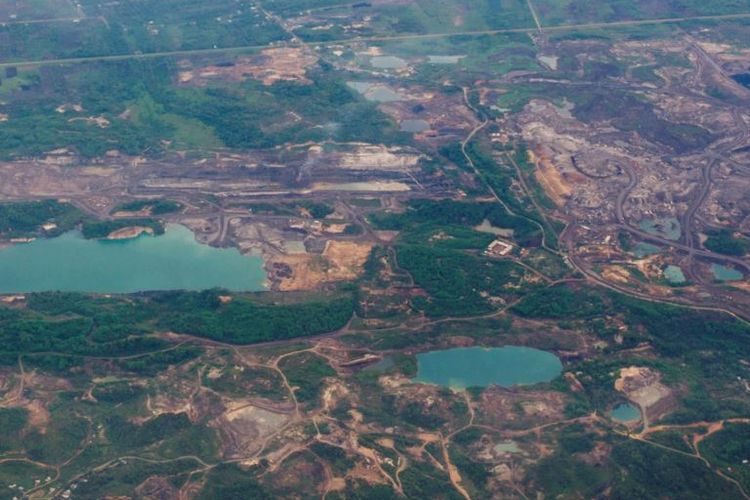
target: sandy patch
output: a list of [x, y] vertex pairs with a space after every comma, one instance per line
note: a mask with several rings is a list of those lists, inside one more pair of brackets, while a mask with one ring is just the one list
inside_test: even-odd
[[276, 288], [283, 291], [302, 290], [314, 289], [323, 283], [337, 281], [354, 279], [359, 275], [374, 245], [366, 242], [328, 241], [322, 255], [299, 254], [283, 255], [275, 255], [270, 257], [268, 265], [272, 279], [276, 282]]
[[617, 265], [607, 265], [603, 267], [601, 275], [605, 279], [609, 281], [617, 282], [622, 283], [628, 283], [630, 276], [629, 272], [624, 267]]
[[613, 383], [616, 390], [625, 394], [628, 399], [641, 407], [650, 419], [655, 419], [665, 414], [669, 408], [673, 395], [672, 391], [660, 382], [661, 374], [657, 371], [647, 367], [640, 367], [633, 366], [620, 369], [619, 378]]
[[130, 226], [128, 227], [122, 228], [112, 232], [105, 238], [108, 240], [118, 240], [129, 239], [137, 237], [144, 233], [153, 235], [154, 231], [151, 227], [137, 226]]
[[78, 117], [69, 119], [68, 122], [84, 121], [90, 124], [94, 124], [100, 128], [106, 128], [110, 126], [110, 121], [106, 118], [102, 116], [91, 116], [89, 117]]
[[359, 146], [355, 151], [344, 153], [340, 159], [340, 167], [345, 169], [356, 170], [395, 170], [400, 171], [416, 167], [421, 156], [417, 154], [403, 152], [398, 148], [389, 148], [379, 145]]
[[35, 428], [42, 434], [46, 434], [46, 428], [50, 419], [50, 413], [40, 400], [33, 400], [22, 406], [28, 413], [28, 426]]
[[288, 415], [277, 413], [241, 402], [232, 402], [221, 416], [211, 422], [212, 427], [218, 428], [222, 436], [224, 456], [229, 457], [239, 456], [256, 449], [261, 445], [263, 439], [282, 428], [289, 420]]
[[322, 182], [313, 183], [310, 191], [340, 191], [363, 192], [405, 192], [411, 189], [406, 183], [395, 181], [373, 181], [369, 182], [334, 183]]
[[264, 85], [271, 85], [278, 81], [296, 81], [302, 83], [312, 83], [305, 76], [307, 68], [318, 62], [318, 57], [307, 49], [296, 47], [277, 47], [263, 50], [260, 54], [238, 58], [233, 64], [218, 66], [213, 65], [180, 72], [178, 76], [179, 83], [185, 85], [205, 85], [212, 80], [245, 81], [248, 77], [262, 81]]
[[565, 202], [571, 195], [573, 190], [566, 182], [560, 173], [555, 167], [550, 159], [545, 155], [541, 154], [538, 156], [530, 150], [528, 154], [530, 161], [536, 165], [535, 176], [538, 181], [546, 193], [558, 207], [563, 206]]

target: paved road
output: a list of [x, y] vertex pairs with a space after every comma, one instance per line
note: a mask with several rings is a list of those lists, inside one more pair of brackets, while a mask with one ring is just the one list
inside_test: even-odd
[[[0, 62], [0, 68], [12, 66], [18, 67], [83, 63], [88, 62], [115, 61], [138, 59], [147, 59], [182, 56], [239, 53], [257, 50], [279, 45], [265, 44], [218, 48], [212, 48], [109, 55], [91, 56], [85, 57], [11, 61]], [[670, 24], [692, 21], [731, 20], [746, 19], [750, 18], [750, 12], [710, 16], [695, 16], [608, 22], [557, 25], [544, 27], [544, 31], [571, 31], [591, 29], [602, 29], [632, 26]], [[315, 45], [326, 46], [358, 42], [366, 43], [371, 42], [428, 39], [436, 39], [457, 36], [473, 36], [518, 33], [532, 33], [540, 31], [537, 26], [529, 27], [489, 30], [479, 30], [418, 34], [342, 38], [320, 42], [315, 42]]]

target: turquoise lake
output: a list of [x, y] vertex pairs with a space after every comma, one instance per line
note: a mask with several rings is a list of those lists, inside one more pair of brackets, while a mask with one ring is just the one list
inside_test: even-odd
[[220, 249], [198, 243], [189, 229], [179, 225], [169, 225], [162, 236], [143, 235], [128, 240], [85, 240], [79, 232], [69, 232], [52, 239], [38, 239], [30, 243], [16, 245], [0, 250], [0, 293], [16, 293], [50, 291], [74, 291], [100, 293], [128, 293], [151, 290], [197, 290], [217, 287], [235, 291], [256, 291], [265, 289], [266, 276], [261, 256], [244, 256], [236, 249]]
[[615, 420], [623, 422], [630, 422], [640, 420], [641, 416], [639, 409], [633, 405], [628, 403], [623, 403], [614, 408], [609, 415]]
[[414, 381], [435, 384], [458, 389], [475, 386], [497, 385], [503, 387], [534, 384], [554, 380], [562, 371], [562, 363], [554, 354], [533, 348], [514, 346], [506, 346], [499, 348], [488, 348], [476, 347], [448, 349], [417, 354], [418, 371]]

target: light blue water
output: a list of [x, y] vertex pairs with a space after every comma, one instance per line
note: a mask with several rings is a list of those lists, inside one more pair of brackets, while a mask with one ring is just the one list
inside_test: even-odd
[[686, 282], [686, 278], [681, 268], [673, 265], [670, 265], [665, 268], [664, 273], [665, 276], [668, 281], [673, 284], [681, 284]]
[[609, 415], [614, 419], [623, 422], [630, 422], [640, 420], [641, 416], [639, 409], [633, 405], [628, 403], [623, 403], [614, 408]]
[[715, 278], [720, 281], [734, 281], [741, 280], [745, 277], [742, 272], [736, 269], [729, 267], [717, 264], [712, 264], [711, 270]]
[[554, 354], [533, 348], [514, 346], [508, 346], [499, 348], [484, 348], [480, 347], [458, 348], [421, 353], [417, 355], [418, 371], [414, 380], [418, 382], [430, 383], [455, 388], [496, 385], [504, 387], [533, 384], [552, 380], [562, 372], [562, 363]]
[[255, 291], [264, 289], [266, 277], [262, 259], [256, 256], [242, 256], [237, 249], [219, 249], [198, 243], [189, 229], [179, 225], [169, 225], [162, 236], [143, 235], [129, 240], [86, 240], [77, 232], [69, 232], [53, 239], [39, 239], [27, 244], [16, 245], [0, 250], [0, 293], [10, 293], [52, 291], [75, 291], [101, 293], [129, 293], [148, 290], [203, 289], [218, 287], [236, 291]]

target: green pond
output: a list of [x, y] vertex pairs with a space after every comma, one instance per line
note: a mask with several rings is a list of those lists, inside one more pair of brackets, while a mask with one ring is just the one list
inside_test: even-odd
[[686, 278], [684, 274], [682, 269], [678, 266], [673, 265], [669, 265], [664, 269], [664, 274], [667, 280], [672, 284], [682, 284], [686, 282]]
[[497, 385], [503, 387], [533, 384], [550, 381], [557, 377], [562, 372], [562, 363], [554, 354], [533, 348], [514, 346], [506, 346], [499, 348], [484, 348], [480, 347], [458, 348], [421, 353], [417, 355], [418, 371], [414, 381], [435, 384], [460, 389], [467, 387]]
[[716, 280], [723, 281], [735, 281], [742, 280], [744, 276], [741, 271], [733, 268], [717, 264], [712, 264], [711, 270]]
[[640, 420], [641, 416], [639, 409], [633, 405], [628, 403], [623, 403], [614, 408], [609, 415], [613, 418], [612, 419], [623, 422], [630, 422]]
[[0, 293], [16, 293], [50, 291], [73, 291], [103, 293], [128, 293], [150, 290], [173, 290], [180, 289], [197, 290], [218, 287], [236, 291], [255, 291], [264, 289], [266, 278], [262, 258], [258, 256], [244, 256], [235, 249], [219, 249], [198, 243], [189, 229], [179, 225], [169, 225], [162, 236], [143, 235], [128, 240], [87, 240], [78, 232], [69, 232], [52, 239], [38, 239], [30, 243], [11, 246], [0, 250]]
[[521, 452], [521, 450], [517, 443], [511, 440], [509, 441], [503, 441], [496, 444], [493, 448], [496, 453], [517, 453]]
[[661, 248], [655, 245], [643, 242], [639, 242], [634, 249], [634, 253], [637, 258], [643, 258], [647, 256], [659, 253], [661, 250]]

